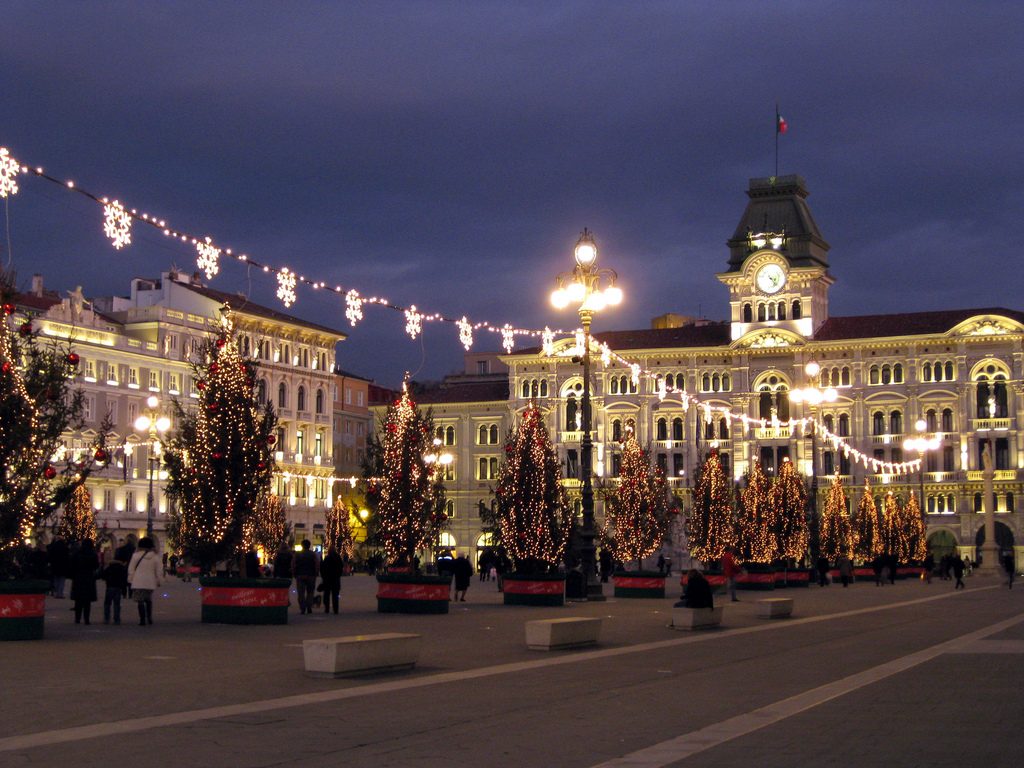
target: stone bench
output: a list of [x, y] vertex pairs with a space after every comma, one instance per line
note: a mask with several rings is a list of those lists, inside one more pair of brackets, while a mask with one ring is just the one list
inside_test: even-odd
[[413, 668], [418, 660], [422, 636], [414, 634], [383, 633], [377, 634], [303, 640], [303, 650], [306, 674], [312, 677], [333, 678]]
[[770, 619], [791, 617], [794, 603], [793, 598], [767, 598], [756, 601], [756, 614], [758, 618]]
[[693, 630], [720, 626], [724, 610], [722, 606], [711, 608], [691, 608], [675, 605], [672, 609], [672, 628], [679, 630]]
[[526, 643], [530, 650], [552, 650], [573, 648], [597, 644], [602, 622], [601, 618], [577, 617], [527, 621], [525, 625]]

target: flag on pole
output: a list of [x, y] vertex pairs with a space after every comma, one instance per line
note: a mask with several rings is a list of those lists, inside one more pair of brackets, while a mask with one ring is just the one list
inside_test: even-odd
[[788, 125], [786, 121], [779, 113], [777, 107], [776, 114], [776, 130], [777, 134], [785, 134], [788, 129]]

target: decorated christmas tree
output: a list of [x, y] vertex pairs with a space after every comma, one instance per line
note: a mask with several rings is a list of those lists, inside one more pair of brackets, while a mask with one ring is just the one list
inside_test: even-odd
[[261, 550], [265, 562], [272, 560], [275, 554], [291, 536], [291, 527], [287, 519], [285, 506], [282, 499], [275, 494], [269, 492], [259, 495], [254, 513], [243, 521], [243, 548]]
[[776, 508], [777, 520], [776, 538], [780, 557], [798, 561], [802, 559], [807, 552], [809, 540], [809, 532], [807, 520], [807, 493], [802, 479], [792, 461], [784, 460], [781, 465], [778, 476], [772, 487], [772, 505]]
[[760, 461], [755, 460], [746, 480], [746, 486], [737, 496], [737, 524], [739, 559], [747, 562], [769, 564], [779, 557], [776, 537], [779, 527], [777, 518], [778, 511], [773, 502], [769, 480], [763, 471]]
[[927, 540], [926, 527], [916, 495], [911, 493], [901, 509], [901, 527], [905, 540], [906, 559], [902, 562], [909, 563], [922, 561], [927, 556]]
[[884, 554], [895, 558], [897, 562], [906, 562], [907, 544], [905, 533], [902, 529], [902, 515], [898, 498], [890, 490], [884, 499], [881, 520], [881, 532], [882, 550]]
[[14, 273], [4, 272], [0, 274], [0, 469], [0, 563], [0, 578], [19, 575], [26, 541], [36, 533], [45, 519], [70, 500], [75, 489], [83, 484], [94, 466], [110, 460], [103, 443], [109, 426], [103, 423], [92, 446], [84, 452], [69, 452], [61, 438], [65, 431], [82, 427], [83, 397], [81, 391], [73, 388], [73, 379], [77, 371], [78, 355], [57, 344], [42, 344], [30, 318], [21, 318], [17, 324], [17, 335], [11, 331], [14, 313]]
[[225, 310], [221, 328], [216, 339], [204, 346], [201, 359], [192, 363], [199, 397], [194, 411], [175, 401], [176, 426], [164, 455], [169, 477], [167, 492], [176, 503], [169, 517], [168, 532], [174, 546], [182, 550], [205, 570], [217, 562], [241, 554], [248, 522], [256, 513], [261, 498], [270, 491], [274, 467], [272, 450], [276, 417], [269, 402], [261, 406], [258, 401], [256, 387], [256, 363], [240, 355], [229, 312]]
[[652, 468], [649, 452], [642, 449], [631, 430], [626, 435], [622, 447], [620, 475], [618, 489], [604, 495], [606, 515], [604, 535], [616, 560], [623, 562], [636, 561], [638, 569], [642, 568], [642, 560], [660, 548], [668, 531], [670, 505], [667, 484], [661, 468]]
[[331, 508], [326, 511], [326, 548], [335, 547], [343, 559], [350, 559], [354, 553], [354, 536], [350, 521], [350, 511], [344, 500], [339, 496], [335, 500]]
[[712, 450], [701, 467], [693, 493], [692, 509], [687, 522], [687, 530], [691, 557], [707, 564], [718, 561], [724, 553], [726, 548], [736, 543], [736, 529], [730, 497], [731, 493], [717, 451]]
[[367, 503], [372, 513], [376, 542], [383, 547], [388, 564], [404, 567], [412, 566], [416, 551], [431, 548], [435, 543], [447, 519], [444, 513], [445, 491], [441, 472], [437, 471], [437, 465], [429, 463], [428, 458], [434, 454], [432, 417], [420, 413], [405, 387], [401, 397], [387, 409], [379, 440], [369, 444], [368, 449], [373, 454], [364, 465], [364, 471], [379, 471], [379, 475], [368, 475]]
[[862, 562], [870, 562], [883, 553], [883, 539], [879, 517], [869, 483], [865, 481], [865, 486], [853, 517], [852, 523], [854, 542], [854, 556]]
[[56, 534], [71, 542], [79, 541], [87, 539], [95, 541], [97, 534], [97, 529], [91, 501], [91, 496], [85, 485], [79, 485], [74, 491], [71, 497], [65, 505], [59, 522], [56, 528]]
[[532, 403], [523, 413], [516, 427], [507, 438], [505, 446], [505, 459], [501, 466], [495, 491], [497, 520], [500, 531], [500, 541], [507, 555], [511, 559], [517, 573], [534, 574], [548, 570], [560, 563], [568, 541], [572, 518], [561, 482], [560, 466], [541, 414]]
[[831, 563], [836, 563], [841, 554], [853, 558], [854, 542], [851, 525], [846, 509], [846, 499], [841, 479], [838, 472], [834, 477], [825, 502], [824, 508], [819, 519], [819, 544], [821, 554]]

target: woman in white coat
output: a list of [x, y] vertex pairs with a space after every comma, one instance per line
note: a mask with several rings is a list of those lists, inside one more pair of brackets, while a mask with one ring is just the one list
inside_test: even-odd
[[152, 624], [152, 594], [161, 584], [160, 578], [162, 569], [162, 564], [155, 552], [153, 540], [149, 537], [143, 537], [138, 544], [138, 548], [133, 555], [128, 568], [128, 578], [133, 590], [133, 599], [138, 603], [139, 621], [140, 625]]

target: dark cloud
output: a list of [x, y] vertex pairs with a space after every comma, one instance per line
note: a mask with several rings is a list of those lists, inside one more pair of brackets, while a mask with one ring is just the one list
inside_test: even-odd
[[[4, 109], [0, 141], [19, 157], [163, 216], [178, 225], [308, 275], [447, 314], [534, 327], [572, 323], [546, 307], [554, 274], [569, 267], [573, 240], [584, 225], [598, 233], [602, 262], [618, 270], [628, 297], [623, 307], [598, 322], [607, 327], [641, 326], [665, 310], [723, 318], [727, 294], [713, 276], [726, 265], [726, 241], [744, 208], [747, 178], [774, 173], [773, 107], [778, 100], [791, 129], [780, 141], [780, 171], [805, 176], [820, 229], [832, 246], [834, 315], [998, 304], [1018, 307], [1024, 282], [1013, 268], [1024, 105], [1011, 88], [1024, 74], [1019, 37], [1024, 11], [1016, 3], [651, 3], [351, 2], [342, 4], [48, 3], [7, 3], [0, 60]], [[23, 274], [41, 269], [52, 284], [82, 283], [90, 293], [125, 292], [128, 276], [192, 263], [192, 253], [152, 233], [121, 255], [105, 245], [93, 207], [29, 178], [9, 211], [13, 259]], [[424, 345], [405, 338], [399, 315], [371, 310], [341, 349], [344, 366], [392, 383], [406, 368], [433, 377], [459, 365], [461, 351], [451, 327], [428, 327]], [[273, 290], [263, 277], [227, 265], [213, 285], [273, 304]], [[295, 313], [346, 328], [340, 302], [303, 292]]]

